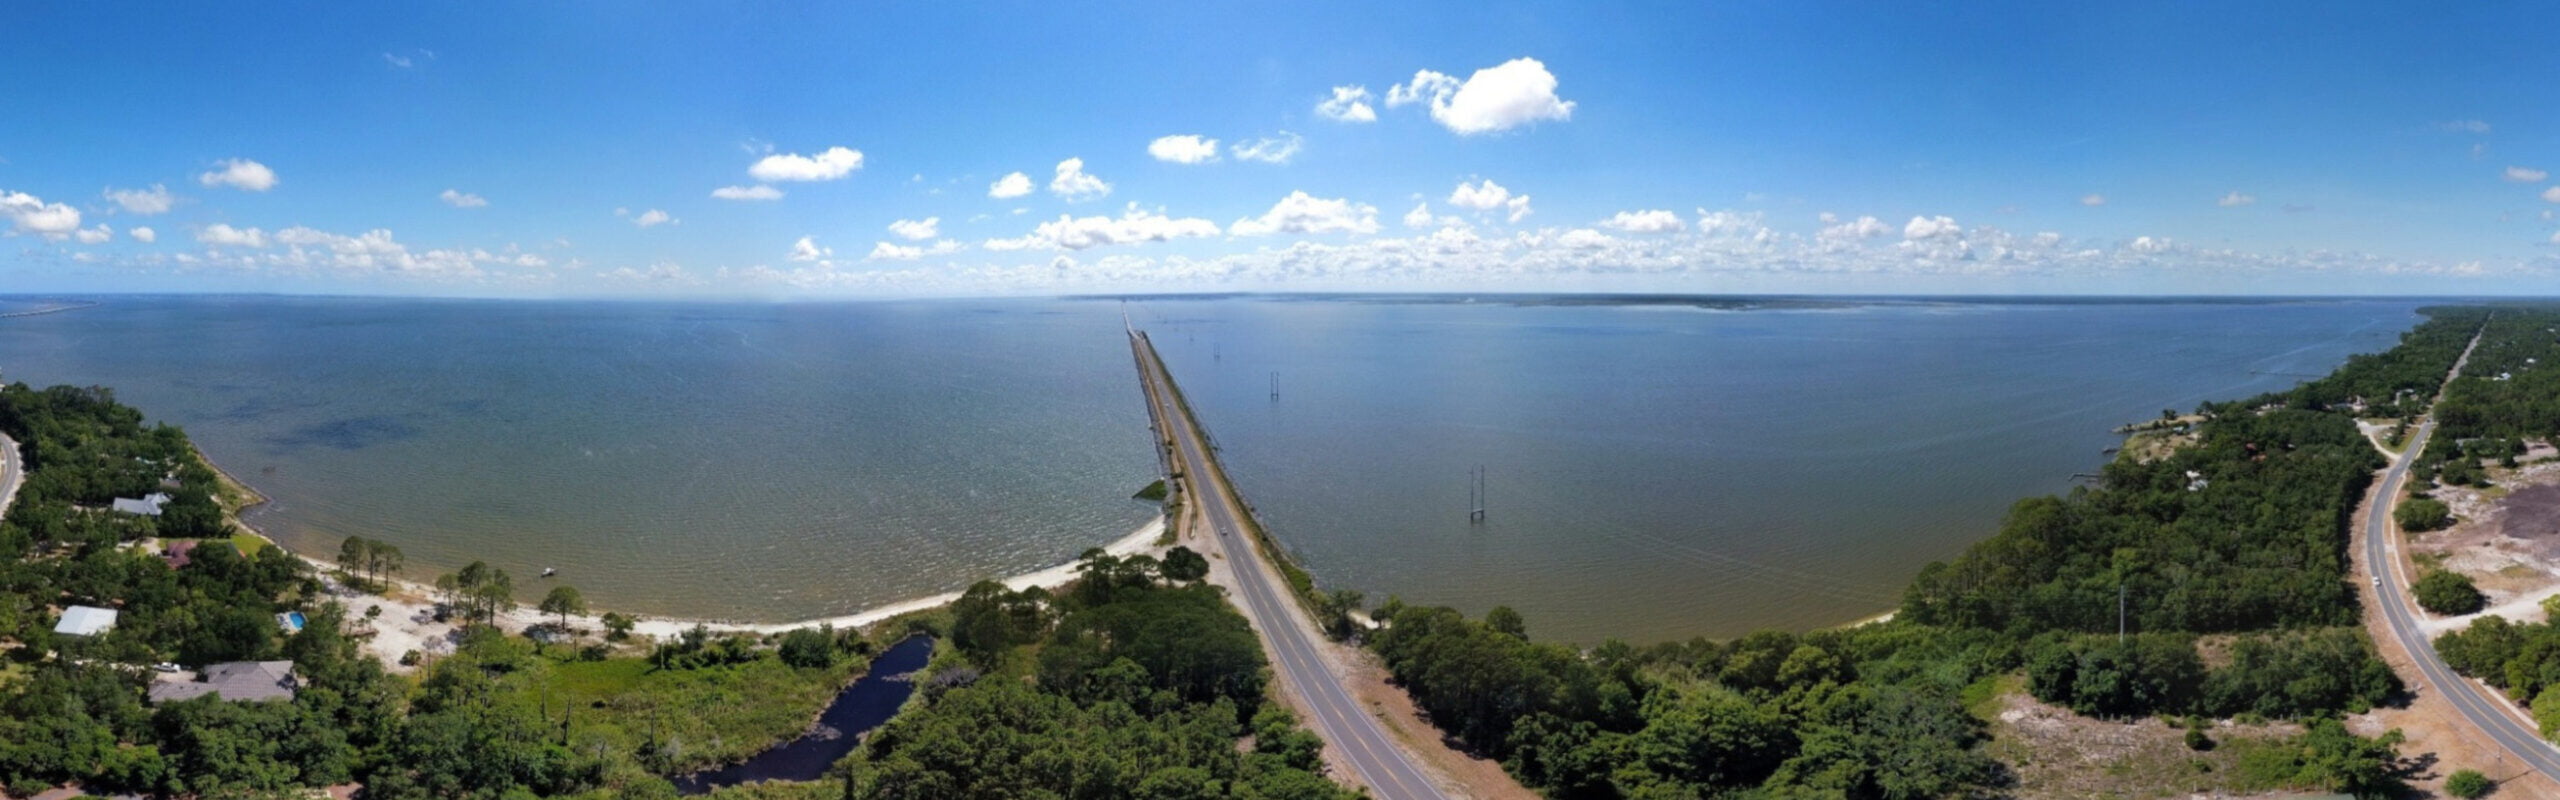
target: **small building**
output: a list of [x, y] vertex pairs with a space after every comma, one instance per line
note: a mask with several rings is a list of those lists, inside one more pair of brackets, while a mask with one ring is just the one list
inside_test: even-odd
[[162, 559], [173, 569], [183, 569], [191, 563], [191, 551], [198, 546], [199, 541], [190, 539], [169, 540], [164, 546], [161, 555]]
[[155, 492], [140, 498], [114, 498], [110, 507], [113, 511], [144, 516], [160, 516], [162, 505], [171, 499], [170, 494]]
[[99, 635], [113, 629], [119, 614], [117, 610], [88, 606], [72, 606], [65, 611], [53, 630], [58, 634], [87, 637]]
[[197, 680], [154, 683], [147, 693], [152, 703], [162, 703], [184, 701], [207, 695], [218, 695], [224, 700], [238, 702], [293, 699], [298, 688], [298, 681], [293, 674], [294, 664], [290, 661], [222, 662], [207, 666]]

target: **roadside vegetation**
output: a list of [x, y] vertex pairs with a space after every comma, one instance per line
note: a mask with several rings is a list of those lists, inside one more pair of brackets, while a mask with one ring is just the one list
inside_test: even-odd
[[[1478, 622], [1449, 609], [1386, 603], [1367, 642], [1439, 727], [1475, 751], [1499, 760], [1527, 785], [1556, 797], [1694, 796], [1757, 792], [1762, 796], [1947, 797], [1985, 793], [2013, 778], [1982, 748], [1988, 725], [1968, 709], [2018, 680], [2037, 698], [2094, 718], [2241, 717], [2301, 720], [2300, 733], [2278, 743], [2241, 742], [2235, 784], [2256, 791], [2296, 789], [2376, 794], [2398, 785], [2397, 736], [2356, 737], [2337, 718], [2394, 698], [2403, 688], [2360, 629], [2346, 549], [2351, 516], [2382, 460], [2355, 425], [2356, 415], [2407, 416], [2422, 411], [2487, 313], [2476, 309], [2428, 309], [2429, 318], [2388, 352], [2354, 357], [2333, 374], [2283, 393], [2164, 415], [2166, 430], [2188, 425], [2190, 442], [2107, 464], [2098, 487], [2018, 502], [1999, 531], [1955, 560], [1922, 569], [1892, 622], [1804, 634], [1764, 631], [1726, 642], [1699, 640], [1639, 647], [1612, 641], [1587, 650], [1532, 641], [1502, 609]], [[2209, 667], [2201, 643], [2210, 635], [2222, 650]]]
[[973, 586], [951, 607], [951, 648], [921, 675], [919, 700], [865, 741], [848, 763], [849, 798], [1086, 797], [1332, 799], [1355, 797], [1321, 775], [1321, 742], [1267, 696], [1268, 673], [1258, 641], [1245, 620], [1183, 555], [1178, 547], [1168, 559], [1087, 552], [1080, 561], [1078, 580], [1054, 594], [1042, 589], [1015, 591], [989, 581]]

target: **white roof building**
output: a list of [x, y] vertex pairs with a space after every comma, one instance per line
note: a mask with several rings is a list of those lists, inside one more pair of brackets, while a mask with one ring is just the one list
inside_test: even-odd
[[112, 511], [148, 516], [157, 516], [161, 514], [161, 506], [172, 498], [169, 494], [155, 492], [138, 499], [132, 498], [115, 498], [111, 504]]
[[88, 606], [72, 606], [66, 610], [53, 630], [58, 634], [78, 636], [96, 636], [112, 629], [120, 612], [115, 610]]

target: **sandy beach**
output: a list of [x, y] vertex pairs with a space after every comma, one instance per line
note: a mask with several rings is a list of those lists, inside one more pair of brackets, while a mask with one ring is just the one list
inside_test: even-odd
[[[456, 624], [435, 620], [436, 591], [428, 584], [395, 578], [387, 595], [374, 595], [357, 591], [327, 579], [328, 597], [347, 606], [351, 624], [362, 621], [368, 608], [378, 606], [382, 610], [373, 623], [376, 633], [365, 642], [365, 650], [396, 671], [408, 670], [397, 663], [404, 654], [413, 650], [428, 656], [449, 653], [458, 637]], [[881, 605], [851, 614], [781, 623], [742, 623], [676, 618], [643, 617], [633, 628], [634, 635], [655, 638], [672, 637], [698, 625], [715, 632], [771, 633], [829, 624], [839, 628], [858, 628], [902, 615], [948, 604], [961, 595], [956, 591]], [[498, 616], [499, 627], [516, 633], [557, 620], [531, 607], [554, 581], [519, 579], [520, 607]], [[1161, 515], [1102, 548], [1116, 557], [1137, 554], [1160, 555], [1165, 548], [1156, 545], [1165, 530], [1166, 521]], [[1001, 580], [1010, 588], [1056, 588], [1075, 578], [1075, 564], [1071, 561]], [[568, 616], [570, 627], [600, 632], [605, 609], [591, 609], [589, 614]], [[303, 552], [294, 554], [326, 575], [338, 569], [334, 562]]]

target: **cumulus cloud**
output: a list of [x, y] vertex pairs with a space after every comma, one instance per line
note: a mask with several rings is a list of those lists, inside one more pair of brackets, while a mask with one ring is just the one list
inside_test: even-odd
[[801, 262], [821, 262], [832, 255], [832, 249], [818, 246], [812, 236], [802, 236], [795, 242], [791, 252], [787, 257], [790, 261]]
[[1030, 193], [1033, 189], [1032, 183], [1025, 173], [1014, 172], [1004, 176], [991, 184], [988, 193], [989, 198], [1006, 199], [1022, 197]]
[[860, 151], [841, 146], [833, 146], [813, 156], [790, 153], [769, 155], [753, 163], [748, 170], [751, 176], [761, 181], [773, 182], [792, 181], [830, 181], [842, 178], [861, 168], [865, 157]]
[[2093, 193], [2082, 196], [2079, 201], [2081, 205], [2091, 207], [2104, 206], [2107, 202], [2107, 198], [2102, 194]]
[[102, 196], [115, 203], [127, 212], [147, 216], [168, 212], [173, 208], [176, 198], [163, 184], [154, 184], [148, 189], [105, 189]]
[[1218, 157], [1218, 140], [1188, 134], [1163, 136], [1151, 141], [1147, 148], [1148, 154], [1160, 161], [1191, 165], [1215, 162]]
[[113, 235], [112, 231], [105, 223], [101, 223], [92, 228], [77, 229], [74, 233], [76, 240], [83, 244], [99, 244], [109, 241]]
[[1052, 193], [1071, 202], [1095, 199], [1108, 195], [1113, 187], [1099, 177], [1083, 172], [1084, 163], [1080, 157], [1071, 157], [1056, 165], [1053, 179], [1048, 186]]
[[263, 192], [272, 189], [278, 182], [276, 174], [267, 166], [252, 160], [234, 158], [215, 163], [218, 169], [201, 173], [197, 177], [200, 184], [207, 187], [226, 186], [244, 191]]
[[633, 217], [633, 223], [638, 227], [647, 228], [665, 224], [674, 224], [681, 222], [662, 210], [652, 208], [645, 211]]
[[893, 235], [912, 241], [916, 241], [935, 238], [938, 234], [939, 217], [928, 217], [920, 221], [901, 219], [894, 221], [887, 227]]
[[1333, 88], [1331, 97], [1319, 103], [1316, 108], [1318, 115], [1333, 121], [1351, 123], [1367, 123], [1376, 121], [1376, 114], [1369, 102], [1373, 96], [1365, 86], [1340, 86]]
[[2503, 177], [2506, 181], [2522, 183], [2538, 183], [2548, 178], [2548, 172], [2545, 170], [2520, 166], [2507, 166], [2503, 172]]
[[1280, 131], [1276, 136], [1259, 138], [1249, 142], [1239, 141], [1232, 145], [1231, 150], [1234, 156], [1242, 160], [1276, 164], [1287, 164], [1303, 146], [1303, 137], [1288, 131]]
[[1296, 191], [1279, 201], [1261, 217], [1241, 219], [1229, 226], [1229, 233], [1239, 236], [1256, 236], [1280, 233], [1315, 234], [1334, 233], [1375, 233], [1379, 228], [1375, 207], [1339, 198], [1330, 199], [1314, 197], [1303, 191]]
[[439, 194], [439, 199], [448, 205], [458, 208], [480, 208], [489, 205], [484, 197], [471, 193], [464, 193], [450, 188]]
[[148, 227], [133, 227], [128, 230], [128, 235], [137, 241], [144, 243], [151, 243], [156, 242], [156, 231]]
[[2553, 203], [2560, 203], [2560, 184], [2545, 190], [2540, 195], [2541, 199]]
[[900, 245], [885, 241], [877, 242], [873, 250], [866, 256], [866, 260], [889, 260], [912, 261], [930, 255], [940, 255], [955, 252], [961, 248], [959, 243], [949, 240], [940, 240], [929, 246]]
[[1678, 231], [1686, 228], [1685, 224], [1676, 213], [1666, 210], [1643, 210], [1639, 211], [1622, 211], [1599, 223], [1601, 227], [1628, 233], [1652, 234]]
[[2244, 193], [2234, 189], [2217, 200], [2218, 205], [2222, 207], [2237, 207], [2249, 205], [2255, 203], [2258, 199], [2253, 195]]
[[1004, 251], [1027, 250], [1081, 250], [1104, 245], [1162, 242], [1178, 238], [1215, 236], [1221, 231], [1213, 221], [1197, 218], [1176, 218], [1145, 211], [1132, 202], [1120, 217], [1095, 216], [1078, 218], [1063, 214], [1056, 220], [1042, 223], [1025, 237], [987, 240], [983, 245], [987, 250]]
[[1411, 82], [1390, 87], [1386, 102], [1390, 108], [1419, 103], [1427, 105], [1431, 117], [1447, 129], [1464, 136], [1508, 130], [1521, 125], [1547, 120], [1568, 121], [1576, 103], [1560, 99], [1556, 93], [1557, 80], [1544, 64], [1533, 58], [1521, 58], [1479, 70], [1463, 82], [1449, 75], [1426, 69], [1418, 71]]
[[65, 238], [80, 228], [81, 216], [77, 209], [62, 203], [48, 203], [33, 195], [21, 192], [0, 191], [0, 217], [10, 221], [12, 233], [30, 233], [54, 240]]
[[1862, 216], [1853, 221], [1844, 221], [1826, 211], [1820, 218], [1822, 226], [1815, 235], [1818, 241], [1835, 244], [1846, 244], [1891, 234], [1891, 227], [1874, 216]]
[[2166, 237], [2139, 236], [2128, 244], [2128, 249], [2135, 253], [2142, 254], [2156, 254], [2170, 251], [2175, 248], [2174, 242]]
[[710, 194], [713, 198], [734, 201], [771, 201], [781, 199], [785, 192], [766, 184], [758, 184], [753, 186], [735, 185], [716, 188]]
[[201, 228], [195, 237], [199, 243], [219, 247], [265, 248], [268, 244], [268, 235], [259, 228], [235, 228], [227, 224], [217, 223]]
[[1941, 215], [1933, 217], [1915, 216], [1904, 226], [1903, 235], [1906, 240], [1922, 240], [1951, 238], [1961, 234], [1961, 228], [1955, 220], [1950, 217]]
[[1447, 200], [1451, 205], [1481, 211], [1501, 207], [1511, 196], [1509, 190], [1489, 179], [1472, 184], [1463, 181], [1456, 186]]
[[1418, 204], [1402, 218], [1404, 225], [1410, 228], [1421, 228], [1430, 227], [1434, 220], [1426, 202]]

